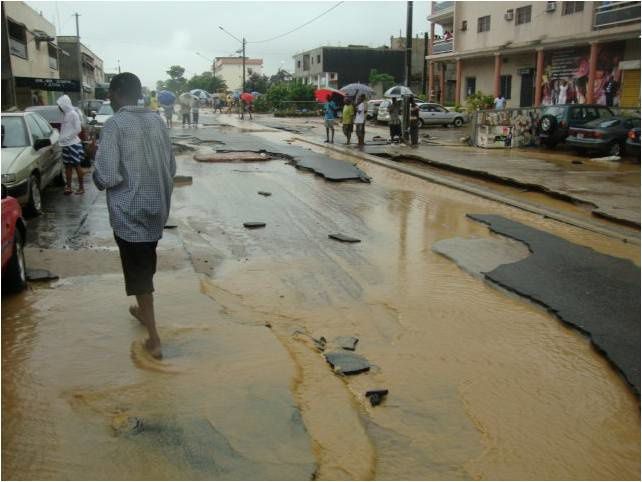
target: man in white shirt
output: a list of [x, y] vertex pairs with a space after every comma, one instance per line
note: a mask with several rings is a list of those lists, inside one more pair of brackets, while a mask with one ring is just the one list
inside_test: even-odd
[[356, 129], [356, 133], [358, 140], [358, 145], [363, 146], [365, 143], [365, 124], [367, 109], [366, 99], [365, 95], [361, 95], [356, 109], [356, 113], [354, 122]]
[[506, 104], [506, 100], [501, 93], [499, 96], [494, 99], [495, 109], [498, 110], [502, 110], [505, 108]]
[[81, 168], [81, 162], [84, 157], [84, 148], [78, 135], [81, 131], [81, 123], [79, 115], [75, 110], [70, 99], [67, 95], [63, 95], [56, 101], [64, 116], [61, 125], [59, 144], [62, 148], [62, 159], [65, 167], [66, 183], [64, 194], [68, 195], [72, 193], [72, 181], [73, 171], [75, 168], [78, 179], [78, 187], [76, 194], [84, 194], [83, 177], [83, 172]]

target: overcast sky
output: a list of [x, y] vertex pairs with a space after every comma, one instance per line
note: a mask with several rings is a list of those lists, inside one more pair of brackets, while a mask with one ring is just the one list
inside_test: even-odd
[[[75, 35], [74, 11], [79, 13], [81, 41], [103, 60], [105, 72], [116, 72], [119, 59], [122, 70], [137, 73], [145, 85], [154, 88], [157, 80], [164, 80], [169, 66], [177, 64], [186, 68], [188, 76], [211, 69], [211, 62], [197, 55], [197, 51], [209, 60], [217, 56], [234, 55], [240, 44], [218, 29], [219, 24], [240, 39], [244, 34], [248, 42], [264, 40], [283, 34], [307, 22], [339, 2], [298, 1], [294, 2], [223, 2], [213, 1], [191, 2], [152, 1], [148, 2], [66, 1], [26, 1], [56, 26], [57, 35]], [[324, 16], [297, 31], [277, 40], [261, 43], [247, 43], [247, 57], [264, 59], [264, 73], [271, 75], [280, 67], [293, 72], [293, 55], [301, 51], [324, 45], [342, 45], [355, 44], [373, 46], [389, 45], [391, 35], [405, 34], [406, 16], [406, 1], [346, 1]], [[427, 17], [429, 9], [429, 1], [414, 1], [413, 36], [428, 31]]]

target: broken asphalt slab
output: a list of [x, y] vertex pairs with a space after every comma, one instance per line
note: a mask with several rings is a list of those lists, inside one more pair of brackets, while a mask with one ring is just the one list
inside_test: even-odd
[[368, 371], [370, 368], [370, 363], [363, 357], [359, 355], [342, 351], [327, 353], [324, 355], [326, 360], [332, 367], [335, 371], [345, 375], [353, 375]]
[[199, 162], [258, 162], [271, 160], [273, 158], [264, 152], [258, 152], [229, 151], [227, 152], [203, 153], [198, 153], [193, 156], [193, 159]]
[[262, 196], [267, 197], [271, 196], [272, 194], [271, 192], [263, 191], [258, 191], [257, 193]]
[[366, 391], [365, 395], [370, 401], [370, 402], [373, 407], [379, 405], [387, 395], [390, 392], [386, 389], [378, 389], [374, 390]]
[[334, 342], [341, 348], [345, 350], [354, 351], [359, 340], [358, 338], [350, 336], [340, 336], [335, 338]]
[[329, 234], [328, 237], [335, 240], [342, 242], [349, 243], [359, 243], [362, 241], [359, 239], [355, 238], [339, 233], [335, 233], [337, 234]]
[[533, 254], [522, 260], [509, 264], [504, 264], [484, 274], [487, 279], [508, 290], [530, 299], [546, 307], [561, 320], [587, 334], [596, 348], [606, 356], [640, 396], [640, 268], [627, 260], [603, 254], [586, 247], [572, 243], [551, 234], [496, 215], [468, 214], [469, 218], [488, 225], [491, 232], [524, 242]]
[[37, 281], [55, 281], [59, 279], [59, 276], [50, 272], [50, 271], [43, 269], [34, 269], [26, 268], [26, 277], [28, 281], [36, 282]]

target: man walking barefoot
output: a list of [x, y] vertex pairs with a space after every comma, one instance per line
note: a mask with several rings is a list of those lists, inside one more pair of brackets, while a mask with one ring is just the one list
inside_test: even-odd
[[127, 296], [136, 295], [137, 305], [130, 308], [130, 313], [144, 325], [150, 335], [144, 346], [154, 358], [162, 358], [161, 343], [156, 327], [153, 302], [153, 276], [156, 270], [156, 248], [168, 217], [176, 165], [170, 139], [161, 117], [144, 107], [137, 106], [137, 101], [141, 96], [141, 82], [133, 73], [123, 73], [115, 76], [110, 83], [109, 94], [115, 114], [104, 124], [95, 161], [94, 181], [99, 190], [107, 190], [107, 202], [111, 224], [119, 249], [124, 275]]

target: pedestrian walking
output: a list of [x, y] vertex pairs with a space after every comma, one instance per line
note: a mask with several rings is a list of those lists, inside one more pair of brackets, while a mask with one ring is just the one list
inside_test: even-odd
[[358, 145], [363, 146], [365, 143], [365, 125], [367, 109], [366, 96], [362, 94], [359, 98], [356, 110], [355, 121], [356, 134], [358, 139]]
[[170, 128], [174, 127], [173, 126], [173, 125], [174, 104], [164, 105], [163, 108], [168, 125], [169, 129]]
[[411, 96], [409, 100], [410, 104], [410, 115], [409, 119], [410, 123], [409, 127], [410, 129], [410, 137], [411, 145], [414, 146], [418, 145], [419, 123], [419, 108], [415, 101], [414, 97]]
[[337, 107], [336, 103], [332, 100], [331, 96], [328, 96], [324, 105], [324, 122], [326, 134], [326, 138], [325, 143], [334, 143], [335, 125], [336, 113]]
[[182, 116], [182, 127], [185, 128], [186, 124], [189, 128], [191, 125], [190, 116], [190, 112], [191, 108], [187, 103], [183, 102], [180, 109]]
[[176, 164], [169, 135], [160, 116], [143, 107], [136, 105], [141, 93], [141, 83], [137, 76], [128, 72], [116, 75], [111, 81], [109, 91], [111, 101], [115, 114], [104, 124], [96, 157], [93, 178], [98, 190], [106, 190], [110, 222], [119, 250], [123, 271], [127, 296], [135, 296], [137, 304], [130, 307], [130, 313], [147, 329], [149, 337], [143, 346], [155, 358], [162, 358], [161, 342], [156, 326], [153, 298], [153, 279], [156, 269], [156, 249], [169, 214]]
[[388, 107], [389, 117], [389, 129], [391, 142], [399, 143], [402, 135], [401, 128], [401, 122], [400, 115], [401, 103], [396, 99], [398, 98], [393, 98], [392, 101]]
[[607, 106], [611, 108], [614, 104], [613, 100], [617, 89], [617, 85], [613, 77], [614, 76], [609, 76], [608, 80], [604, 88], [604, 92]]
[[193, 126], [196, 128], [198, 127], [199, 113], [199, 100], [194, 99], [192, 103], [191, 109], [192, 121]]
[[348, 101], [347, 98], [343, 108], [342, 114], [342, 118], [343, 132], [346, 137], [346, 144], [349, 145], [351, 140], [352, 135], [354, 126], [355, 110], [352, 101]]
[[79, 137], [81, 130], [81, 123], [80, 118], [73, 106], [70, 98], [66, 95], [63, 95], [57, 99], [57, 104], [64, 115], [61, 124], [61, 130], [59, 140], [59, 144], [62, 148], [62, 158], [65, 170], [66, 185], [64, 189], [64, 194], [69, 196], [72, 192], [72, 182], [73, 170], [76, 171], [78, 182], [78, 188], [74, 193], [79, 195], [84, 194], [83, 173], [81, 166], [84, 156], [84, 149], [81, 141]]
[[500, 95], [494, 99], [494, 103], [496, 111], [497, 110], [502, 110], [504, 109], [506, 104], [506, 100], [502, 94], [498, 94]]
[[150, 103], [149, 108], [154, 112], [159, 112], [159, 104], [156, 95], [156, 91], [151, 91], [150, 96]]

